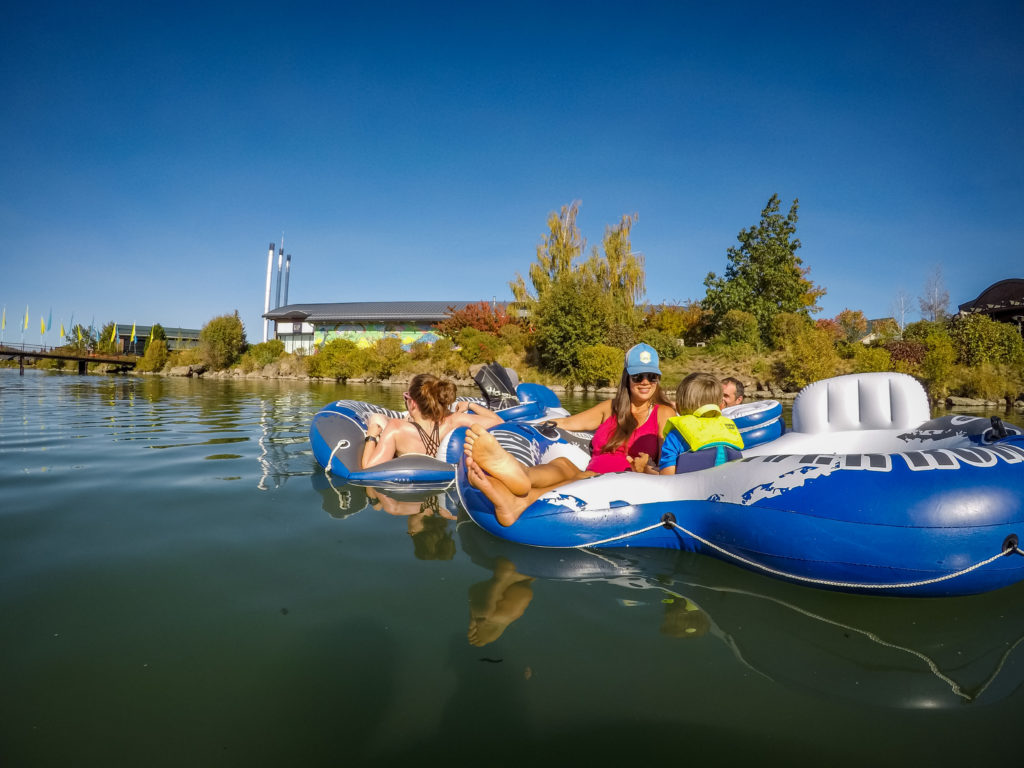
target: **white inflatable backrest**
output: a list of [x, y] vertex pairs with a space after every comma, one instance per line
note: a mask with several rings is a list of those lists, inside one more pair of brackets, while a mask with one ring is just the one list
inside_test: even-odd
[[792, 418], [794, 431], [809, 434], [853, 430], [884, 429], [906, 429], [918, 426], [931, 418], [927, 395], [919, 382], [907, 374], [887, 372], [875, 372], [840, 376], [808, 384], [798, 395], [793, 404]]

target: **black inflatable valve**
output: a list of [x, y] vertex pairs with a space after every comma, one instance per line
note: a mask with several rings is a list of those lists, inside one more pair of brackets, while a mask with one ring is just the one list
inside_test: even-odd
[[1005, 426], [999, 416], [991, 416], [991, 426], [995, 439], [1001, 439], [1007, 437], [1008, 434]]

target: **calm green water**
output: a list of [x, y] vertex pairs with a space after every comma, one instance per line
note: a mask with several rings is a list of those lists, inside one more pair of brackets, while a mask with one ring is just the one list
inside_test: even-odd
[[381, 499], [374, 507], [359, 489], [332, 487], [308, 452], [307, 427], [319, 405], [343, 396], [397, 405], [398, 391], [285, 382], [231, 382], [79, 376], [0, 370], [0, 764], [10, 766], [406, 764], [415, 759], [486, 765], [688, 761], [852, 765], [971, 765], [1018, 760], [1017, 732], [1024, 704], [1024, 584], [971, 599], [914, 600], [844, 595], [788, 585], [700, 556], [663, 552], [596, 555], [516, 548], [482, 534], [445, 498]]

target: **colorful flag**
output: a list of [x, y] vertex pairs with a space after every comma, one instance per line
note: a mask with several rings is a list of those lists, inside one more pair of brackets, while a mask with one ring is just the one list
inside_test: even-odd
[[112, 328], [112, 332], [110, 341], [112, 343], [116, 342], [117, 338], [117, 324], [115, 323]]
[[63, 321], [61, 321], [60, 330], [60, 339], [63, 339], [67, 337], [63, 323]]
[[46, 330], [45, 318], [41, 317], [40, 322], [41, 335], [45, 334]]
[[130, 341], [133, 346], [136, 342], [136, 325], [134, 321], [133, 323]]
[[77, 326], [77, 330], [78, 342], [82, 343], [83, 340], [82, 335], [81, 325]]
[[0, 330], [6, 330], [6, 306], [4, 306], [2, 313], [2, 319], [0, 319]]
[[29, 308], [26, 304], [26, 310], [24, 318], [23, 327], [23, 332], [28, 330], [29, 324]]
[[48, 316], [46, 326], [47, 328], [52, 330], [53, 326], [52, 319], [52, 308], [51, 306]]

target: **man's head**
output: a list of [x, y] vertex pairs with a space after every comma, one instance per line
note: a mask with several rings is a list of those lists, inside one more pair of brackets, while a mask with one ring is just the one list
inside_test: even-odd
[[723, 393], [721, 403], [722, 408], [737, 405], [743, 402], [744, 396], [744, 384], [736, 378], [730, 377], [722, 379], [722, 387]]

